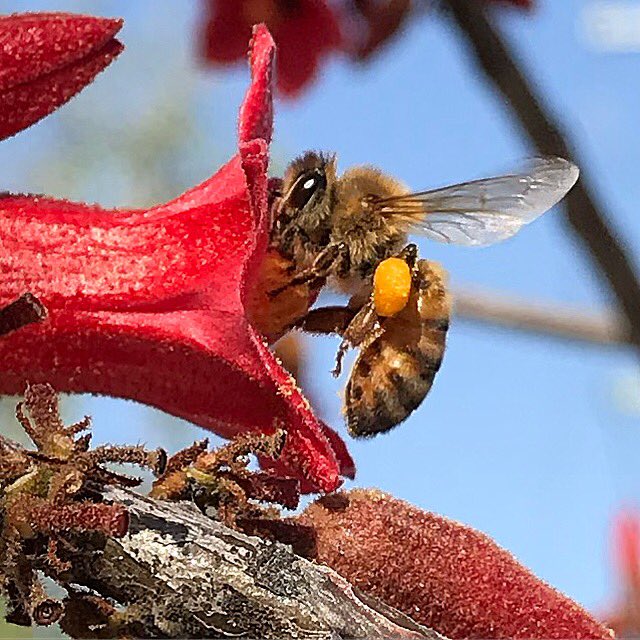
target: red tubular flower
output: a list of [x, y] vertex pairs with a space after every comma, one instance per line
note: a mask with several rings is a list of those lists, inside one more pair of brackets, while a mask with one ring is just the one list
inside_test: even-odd
[[315, 558], [338, 572], [354, 586], [405, 613], [415, 620], [451, 638], [558, 638], [611, 640], [614, 635], [577, 604], [538, 579], [484, 534], [443, 517], [419, 509], [379, 491], [357, 490], [325, 497], [309, 507], [296, 521], [315, 531]]
[[288, 0], [207, 0], [205, 26], [203, 33], [203, 56], [213, 63], [228, 63], [240, 60], [244, 54], [246, 43], [254, 23], [263, 22], [267, 24], [278, 46], [277, 69], [277, 87], [286, 96], [295, 96], [315, 77], [320, 61], [324, 56], [341, 47], [340, 27], [334, 11], [325, 0], [299, 0], [295, 3]]
[[255, 30], [251, 53], [252, 81], [239, 114], [239, 153], [211, 178], [172, 201], [147, 210], [104, 210], [97, 206], [26, 195], [4, 195], [0, 200], [0, 307], [29, 290], [45, 303], [50, 315], [42, 324], [28, 326], [0, 340], [0, 393], [20, 393], [27, 382], [49, 382], [59, 391], [98, 393], [137, 400], [185, 418], [226, 437], [252, 430], [269, 433], [281, 425], [289, 434], [278, 468], [305, 481], [309, 489], [331, 491], [341, 484], [340, 474], [353, 475], [353, 464], [337, 435], [317, 420], [291, 377], [285, 372], [246, 317], [244, 299], [265, 253], [269, 229], [267, 182], [268, 148], [272, 131], [272, 68], [275, 46], [265, 26]]
[[85, 86], [121, 52], [122, 46], [114, 37], [122, 25], [122, 20], [58, 13], [41, 13], [37, 14], [18, 14], [0, 17], [0, 139], [8, 137], [36, 122], [69, 100]]

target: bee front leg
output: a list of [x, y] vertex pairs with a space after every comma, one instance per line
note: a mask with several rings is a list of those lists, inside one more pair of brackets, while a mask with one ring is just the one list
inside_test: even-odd
[[296, 275], [287, 283], [269, 292], [269, 297], [275, 297], [290, 287], [305, 284], [313, 285], [322, 283], [332, 272], [341, 271], [344, 269], [343, 265], [348, 263], [349, 259], [349, 250], [346, 243], [329, 244], [325, 249], [318, 254], [311, 267], [302, 271]]

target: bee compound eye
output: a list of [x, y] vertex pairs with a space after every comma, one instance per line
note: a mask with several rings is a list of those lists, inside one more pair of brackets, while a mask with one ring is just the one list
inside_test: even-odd
[[289, 205], [296, 209], [301, 209], [305, 207], [316, 193], [325, 189], [327, 184], [326, 177], [324, 173], [315, 169], [314, 171], [305, 173], [300, 176], [292, 188], [288, 200]]

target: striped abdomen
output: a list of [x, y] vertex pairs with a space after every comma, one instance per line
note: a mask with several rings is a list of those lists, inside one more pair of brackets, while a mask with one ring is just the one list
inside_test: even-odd
[[396, 315], [382, 320], [383, 334], [360, 352], [354, 364], [345, 392], [345, 410], [348, 429], [352, 436], [370, 436], [389, 430], [407, 418], [421, 403], [429, 391], [443, 358], [450, 314], [450, 301], [445, 284], [445, 273], [438, 264], [420, 259], [415, 266], [414, 284], [407, 306]]

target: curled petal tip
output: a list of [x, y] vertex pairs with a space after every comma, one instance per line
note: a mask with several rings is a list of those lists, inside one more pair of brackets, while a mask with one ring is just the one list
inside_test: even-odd
[[250, 46], [250, 55], [253, 56], [255, 50], [261, 48], [269, 49], [271, 50], [275, 49], [275, 43], [266, 24], [261, 23], [253, 26], [252, 31], [252, 38]]
[[259, 25], [255, 28], [251, 44], [249, 57], [252, 77], [252, 82], [247, 92], [240, 110], [239, 125], [239, 134], [240, 142], [247, 142], [256, 138], [263, 138], [268, 144], [271, 140], [273, 123], [273, 96], [272, 85], [273, 65], [275, 53], [275, 45], [270, 33], [265, 25]]

